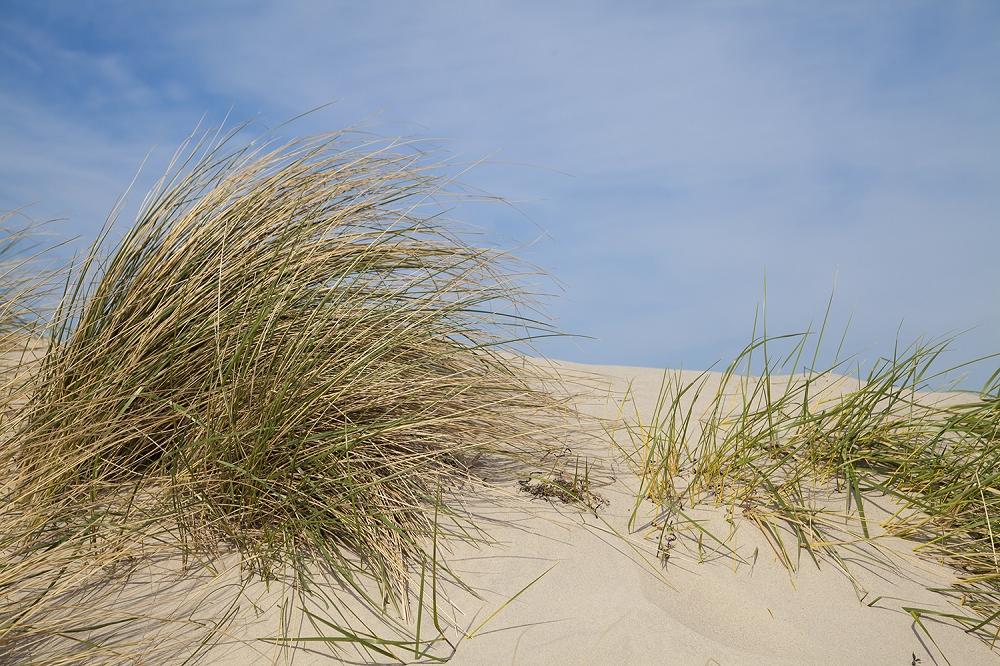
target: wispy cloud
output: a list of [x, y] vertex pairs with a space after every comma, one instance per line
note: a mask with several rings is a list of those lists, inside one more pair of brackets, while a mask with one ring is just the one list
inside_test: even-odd
[[901, 319], [908, 334], [934, 335], [976, 326], [960, 343], [965, 354], [992, 352], [1000, 335], [1000, 265], [991, 258], [1000, 230], [1000, 15], [991, 3], [830, 5], [704, 3], [690, 7], [640, 2], [627, 9], [599, 3], [387, 3], [374, 6], [300, 1], [250, 7], [239, 2], [150, 7], [116, 4], [96, 18], [85, 9], [23, 6], [0, 21], [3, 96], [0, 206], [40, 201], [39, 210], [72, 216], [68, 228], [91, 234], [97, 211], [106, 211], [152, 144], [171, 147], [207, 112], [217, 122], [228, 109], [272, 124], [325, 101], [337, 105], [300, 123], [304, 131], [360, 121], [380, 132], [446, 137], [460, 160], [492, 159], [465, 180], [517, 200], [530, 221], [498, 209], [470, 211], [475, 221], [519, 242], [532, 240], [542, 225], [550, 235], [524, 251], [566, 283], [566, 293], [551, 308], [569, 330], [597, 336], [601, 341], [555, 343], [551, 353], [591, 361], [702, 366], [730, 351], [746, 335], [765, 269], [775, 326], [796, 327], [818, 312], [837, 274], [840, 313], [854, 312], [856, 349], [874, 350], [891, 340]]

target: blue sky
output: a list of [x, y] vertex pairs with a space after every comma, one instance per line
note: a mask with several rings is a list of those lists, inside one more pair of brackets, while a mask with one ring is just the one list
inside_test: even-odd
[[794, 331], [819, 317], [836, 278], [835, 322], [853, 318], [848, 348], [865, 359], [888, 351], [900, 325], [906, 340], [970, 329], [955, 345], [963, 357], [1000, 351], [1000, 3], [534, 2], [300, 2], [52, 3], [3, 1], [0, 16], [0, 209], [23, 208], [35, 219], [61, 218], [57, 232], [90, 240], [148, 152], [148, 177], [164, 167], [167, 154], [205, 117], [211, 125], [231, 116], [270, 126], [326, 101], [336, 104], [295, 124], [295, 132], [308, 133], [359, 124], [381, 134], [438, 137], [459, 164], [487, 160], [462, 178], [467, 184], [509, 198], [518, 207], [478, 206], [462, 212], [498, 242], [548, 270], [563, 286], [547, 308], [562, 329], [596, 338], [553, 341], [541, 348], [551, 356], [587, 362], [699, 368], [731, 354], [747, 339], [766, 270], [770, 330]]

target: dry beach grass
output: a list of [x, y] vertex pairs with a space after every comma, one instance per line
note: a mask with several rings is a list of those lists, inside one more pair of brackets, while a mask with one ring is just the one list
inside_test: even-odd
[[[457, 485], [476, 481], [478, 468], [500, 469], [547, 458], [566, 407], [545, 389], [546, 378], [505, 354], [512, 340], [550, 332], [545, 325], [519, 314], [527, 299], [502, 254], [466, 244], [439, 215], [443, 179], [415, 152], [389, 142], [360, 143], [337, 133], [287, 144], [230, 147], [232, 137], [205, 136], [184, 146], [119, 243], [100, 241], [70, 274], [55, 312], [44, 325], [45, 345], [30, 385], [11, 392], [9, 402], [26, 401], [15, 417], [5, 419], [0, 458], [5, 461], [0, 540], [5, 563], [0, 570], [0, 653], [46, 662], [126, 658], [131, 639], [116, 644], [114, 626], [130, 637], [129, 618], [83, 617], [78, 596], [111, 570], [123, 576], [138, 561], [173, 551], [187, 562], [209, 561], [235, 550], [248, 573], [270, 581], [290, 567], [300, 589], [309, 590], [309, 573], [318, 567], [374, 607], [394, 606], [405, 617], [409, 576], [413, 570], [445, 575], [435, 552], [437, 538], [477, 539], [476, 525], [452, 510], [447, 494]], [[331, 643], [350, 642], [386, 657], [401, 646], [327, 620]], [[10, 326], [29, 325], [13, 315], [20, 298], [7, 297]], [[422, 578], [417, 608], [430, 605]], [[412, 651], [425, 650], [414, 636]]]

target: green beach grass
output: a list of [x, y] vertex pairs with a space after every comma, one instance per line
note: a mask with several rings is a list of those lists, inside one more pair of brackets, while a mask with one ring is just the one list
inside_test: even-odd
[[[178, 623], [184, 638], [170, 660], [194, 659], [223, 634], [228, 615], [199, 620], [195, 607], [143, 616], [102, 603], [97, 595], [112, 580], [126, 580], [151, 561], [181, 560], [188, 579], [237, 553], [240, 581], [222, 594], [231, 608], [252, 579], [287, 586], [316, 633], [300, 640], [291, 632], [271, 639], [294, 647], [308, 641], [377, 658], [428, 657], [449, 653], [437, 613], [438, 581], [453, 577], [437, 546], [440, 539], [482, 539], [476, 520], [448, 500], [455, 487], [483, 482], [480, 471], [546, 465], [569, 409], [546, 388], [552, 378], [515, 360], [517, 345], [554, 332], [532, 312], [533, 297], [522, 286], [521, 268], [501, 253], [474, 246], [442, 214], [450, 180], [414, 146], [339, 133], [282, 144], [260, 143], [233, 147], [238, 128], [225, 136], [202, 134], [184, 145], [119, 242], [109, 226], [87, 255], [63, 275], [63, 294], [47, 318], [18, 318], [19, 293], [4, 290], [4, 324], [42, 350], [17, 362], [31, 379], [7, 390], [0, 446], [4, 477], [0, 490], [0, 650], [6, 659], [44, 664], [149, 661], [165, 643], [150, 627]], [[329, 579], [373, 611], [376, 629], [346, 610], [313, 583]]]
[[[781, 336], [768, 336], [762, 319], [755, 323], [752, 341], [721, 373], [704, 373], [691, 380], [666, 372], [654, 413], [628, 418], [627, 437], [617, 444], [642, 481], [632, 517], [634, 526], [641, 504], [648, 499], [662, 510], [656, 537], [668, 558], [677, 525], [696, 524], [686, 513], [701, 504], [722, 505], [758, 526], [778, 559], [791, 571], [798, 567], [802, 553], [811, 561], [829, 559], [851, 576], [847, 555], [877, 558], [881, 534], [913, 541], [917, 555], [948, 565], [955, 572], [952, 584], [935, 589], [963, 610], [957, 613], [903, 605], [922, 631], [928, 631], [924, 618], [954, 623], [993, 646], [1000, 635], [1000, 568], [997, 547], [1000, 536], [1000, 369], [979, 392], [926, 393], [970, 364], [997, 364], [995, 356], [943, 368], [940, 360], [950, 341], [944, 340], [901, 347], [850, 377], [852, 359], [839, 360], [843, 337], [832, 362], [819, 368], [830, 305], [820, 330]], [[864, 509], [890, 499], [895, 511], [875, 525]], [[727, 540], [717, 535], [701, 535], [721, 545]]]

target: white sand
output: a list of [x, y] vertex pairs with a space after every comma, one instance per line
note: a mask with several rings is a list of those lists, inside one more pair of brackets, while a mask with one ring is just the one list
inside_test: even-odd
[[[716, 557], [700, 563], [696, 548], [677, 546], [664, 569], [645, 530], [629, 535], [627, 525], [638, 481], [633, 474], [614, 463], [607, 437], [568, 442], [604, 463], [614, 481], [599, 491], [610, 503], [598, 517], [511, 491], [507, 501], [470, 500], [470, 505], [497, 521], [488, 528], [497, 545], [479, 548], [461, 544], [454, 547], [448, 559], [469, 585], [482, 592], [482, 600], [451, 589], [446, 610], [468, 631], [541, 573], [549, 572], [502, 611], [473, 638], [460, 640], [451, 664], [891, 664], [942, 664], [946, 661], [899, 605], [947, 609], [939, 595], [927, 591], [924, 585], [950, 581], [948, 570], [913, 558], [908, 543], [887, 541], [899, 571], [858, 560], [855, 573], [869, 594], [863, 602], [851, 581], [831, 563], [817, 568], [804, 554], [799, 571], [793, 578], [777, 560], [756, 527], [737, 516], [738, 529], [731, 545], [754, 564], [737, 566], [731, 558]], [[597, 387], [581, 405], [592, 415], [610, 419], [617, 415], [617, 399], [630, 382], [640, 413], [650, 414], [660, 386], [663, 371], [654, 369], [588, 366], [562, 363], [557, 366], [566, 373], [588, 373], [590, 384]], [[999, 660], [982, 643], [957, 628], [924, 619], [951, 664], [985, 664]], [[209, 663], [266, 663], [274, 649], [259, 643], [256, 651], [235, 643], [215, 649]], [[695, 511], [722, 536], [727, 534], [723, 508]], [[272, 611], [239, 632], [246, 639], [276, 622]], [[294, 658], [296, 664], [329, 663], [318, 655], [303, 653]], [[880, 595], [905, 599], [907, 603], [885, 599], [872, 608], [866, 604]], [[643, 525], [654, 513], [649, 504], [637, 524]], [[452, 642], [462, 634], [452, 629]]]
[[[457, 645], [452, 664], [823, 664], [912, 664], [914, 656], [921, 666], [947, 663], [900, 605], [946, 609], [942, 598], [924, 587], [951, 581], [950, 571], [912, 556], [909, 543], [887, 540], [893, 566], [876, 566], [860, 558], [853, 567], [865, 591], [860, 592], [841, 570], [826, 562], [819, 569], [804, 555], [794, 577], [780, 564], [756, 527], [737, 515], [731, 544], [750, 564], [741, 565], [706, 548], [702, 558], [688, 537], [680, 538], [665, 566], [659, 562], [649, 528], [630, 534], [627, 525], [639, 481], [632, 472], [617, 463], [608, 436], [581, 435], [567, 444], [594, 461], [596, 479], [609, 484], [597, 490], [610, 503], [595, 516], [569, 506], [528, 497], [511, 482], [492, 496], [479, 494], [466, 500], [486, 521], [495, 545], [450, 544], [447, 559], [470, 587], [481, 592], [481, 599], [447, 584], [440, 604], [442, 619], [470, 631], [542, 572], [549, 572], [501, 611], [472, 639], [453, 627], [446, 634]], [[313, 651], [283, 651], [257, 638], [281, 634], [279, 593], [258, 586], [249, 596], [257, 595], [257, 609], [244, 601], [227, 639], [210, 651], [202, 663], [239, 665], [270, 662], [304, 664], [331, 663], [329, 648], [321, 643], [307, 644]], [[582, 412], [605, 419], [615, 419], [622, 394], [630, 384], [639, 413], [651, 414], [664, 372], [655, 369], [589, 366], [561, 363], [556, 368], [590, 387], [580, 402]], [[924, 619], [951, 665], [1000, 662], [980, 641], [957, 628]], [[144, 582], [141, 577], [117, 598], [120, 605], [170, 617], [168, 595], [156, 594], [157, 573]], [[723, 508], [709, 507], [692, 512], [718, 535], [730, 535]], [[168, 639], [197, 640], [199, 634], [167, 636], [143, 663], [170, 663]], [[218, 618], [224, 610], [207, 611], [196, 590], [184, 601], [205, 617]], [[636, 525], [645, 525], [656, 514], [650, 503], [643, 504]], [[311, 627], [303, 626], [291, 634], [316, 635]], [[880, 595], [904, 600], [885, 599], [873, 607], [866, 605]], [[341, 652], [348, 662], [359, 663], [357, 654]], [[218, 579], [219, 584], [236, 580], [233, 572]]]

